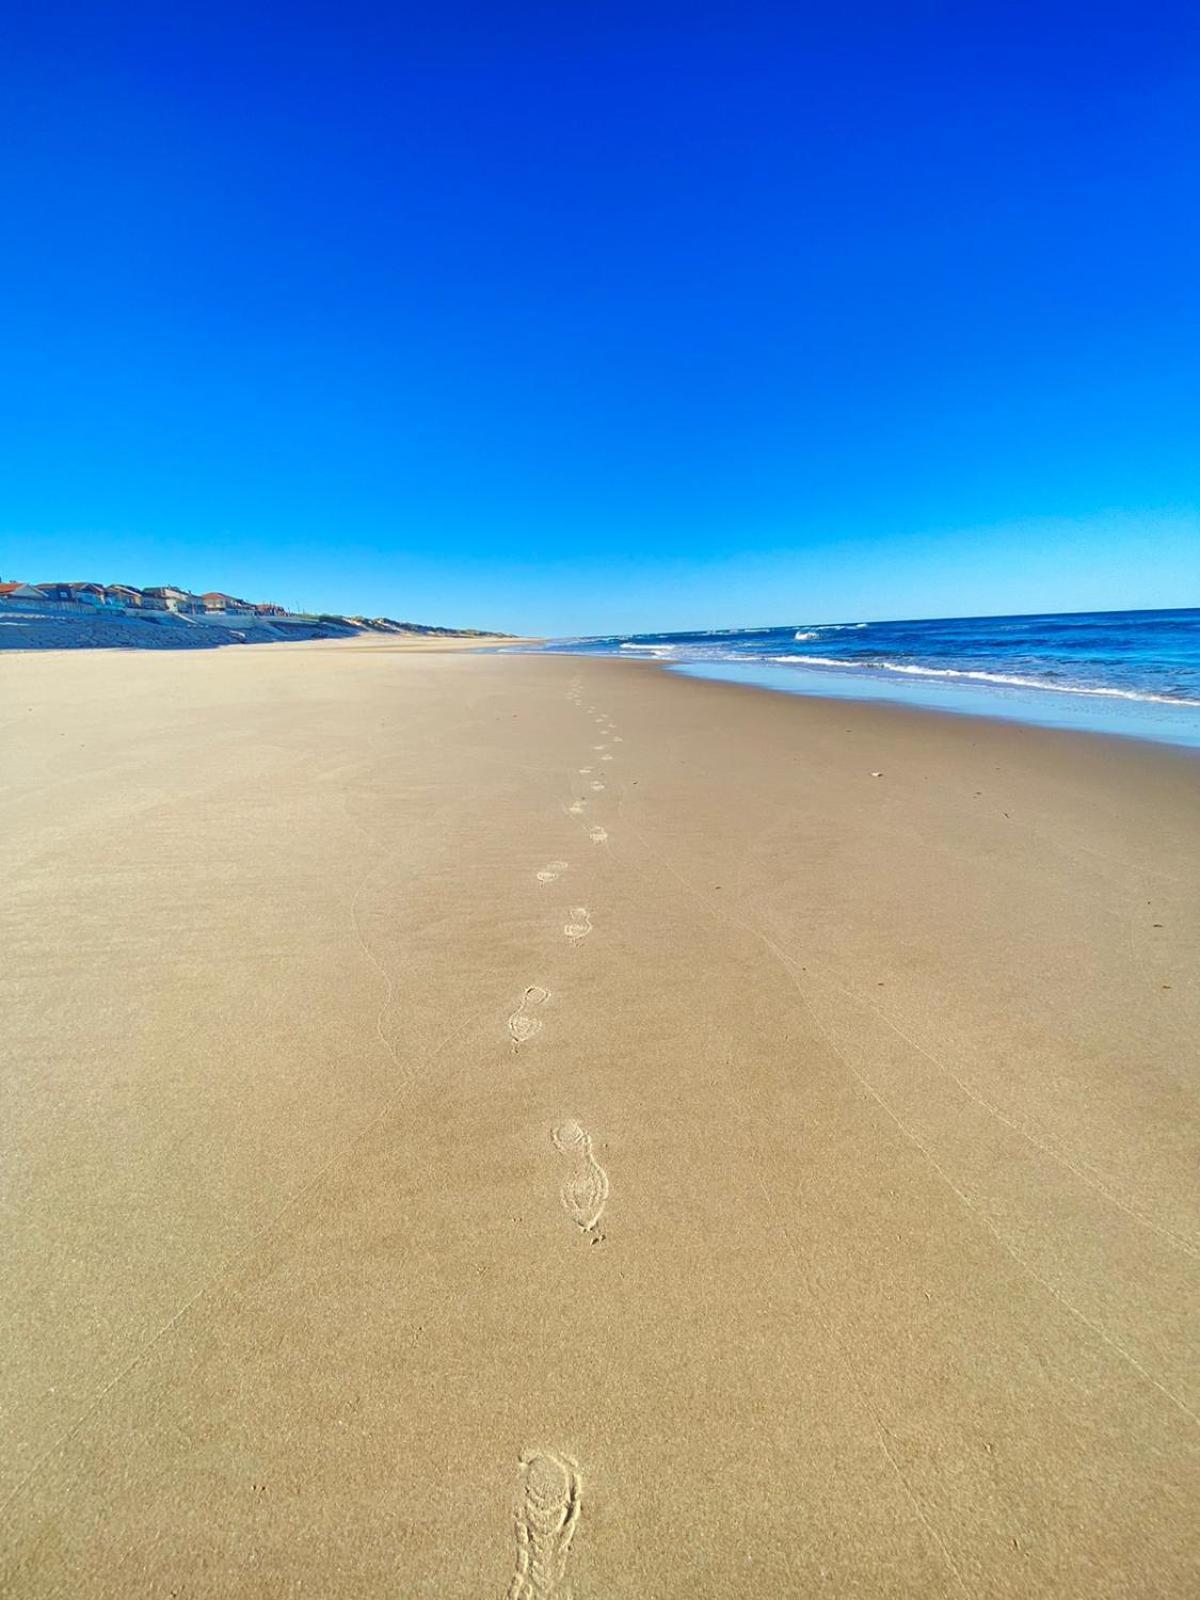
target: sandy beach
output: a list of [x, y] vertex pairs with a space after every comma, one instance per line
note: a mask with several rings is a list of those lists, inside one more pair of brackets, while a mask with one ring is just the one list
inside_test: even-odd
[[1179, 1600], [1200, 1593], [1197, 1092], [1200, 1021], [1200, 760], [1150, 745], [680, 679], [646, 663], [324, 642], [195, 652], [10, 654], [0, 665], [3, 696], [3, 1431], [0, 1591], [15, 1597], [426, 1597], [594, 1600], [743, 1596]]

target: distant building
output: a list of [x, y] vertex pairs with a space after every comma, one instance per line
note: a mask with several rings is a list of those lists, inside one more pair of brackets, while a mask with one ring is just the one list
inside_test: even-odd
[[135, 588], [119, 584], [105, 586], [105, 600], [107, 604], [122, 607], [141, 607], [143, 603], [143, 597], [141, 591]]
[[199, 597], [173, 586], [158, 586], [142, 589], [143, 603], [153, 609], [190, 612], [205, 609]]
[[252, 609], [257, 616], [284, 616], [288, 614], [286, 608], [274, 603], [255, 603]]
[[42, 589], [36, 586], [18, 582], [5, 582], [0, 584], [0, 600], [7, 601], [18, 601], [41, 600], [48, 598]]
[[105, 588], [101, 584], [81, 582], [52, 582], [36, 584], [46, 598], [61, 601], [74, 602], [96, 606], [105, 605]]
[[206, 612], [249, 614], [255, 609], [250, 602], [221, 592], [214, 591], [201, 594], [199, 598]]

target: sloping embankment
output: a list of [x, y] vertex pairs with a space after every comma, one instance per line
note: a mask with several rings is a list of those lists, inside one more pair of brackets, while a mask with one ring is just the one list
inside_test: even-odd
[[[0, 649], [34, 650], [45, 649], [102, 648], [194, 649], [236, 644], [357, 637], [378, 630], [328, 619], [240, 617], [224, 619], [217, 615], [193, 616], [161, 611], [115, 611], [81, 606], [77, 614], [58, 609], [0, 608]], [[385, 632], [409, 631], [390, 627]], [[413, 634], [427, 631], [413, 627]], [[430, 630], [440, 634], [451, 630]]]

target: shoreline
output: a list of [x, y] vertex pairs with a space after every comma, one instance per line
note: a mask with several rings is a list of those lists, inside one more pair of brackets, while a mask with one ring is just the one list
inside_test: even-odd
[[1154, 611], [1124, 611], [811, 624], [764, 628], [710, 630], [551, 641], [547, 651], [605, 658], [653, 660], [686, 674], [753, 683], [777, 691], [842, 700], [921, 705], [931, 709], [1053, 727], [1077, 728], [1200, 748], [1200, 609], [1178, 608]]
[[[1152, 743], [1158, 746], [1200, 751], [1200, 713], [1187, 702], [1107, 695], [1079, 688], [992, 687], [938, 682], [935, 676], [891, 682], [864, 672], [861, 677], [810, 668], [799, 669], [764, 663], [703, 662], [615, 655], [588, 655], [584, 658], [653, 666], [678, 675], [713, 682], [737, 683], [771, 693], [851, 704], [885, 705], [963, 718], [973, 718]], [[566, 649], [535, 653], [571, 655]]]
[[288, 650], [23, 654], [5, 738], [10, 854], [0, 913], [9, 960], [6, 1191], [10, 1434], [0, 1469], [3, 1587], [27, 1600], [69, 1593], [134, 1600], [177, 1589], [241, 1599], [303, 1585], [334, 1597], [504, 1592], [543, 1500], [561, 1508], [563, 1579], [579, 1595], [808, 1594], [929, 1600], [970, 1592], [1020, 1600], [1184, 1600], [1200, 1572], [1194, 1519], [1200, 1218], [1195, 1190], [1200, 860], [1192, 753], [1169, 746], [877, 704], [787, 695], [554, 653], [337, 643]]
[[981, 722], [1001, 727], [1017, 727], [1028, 733], [1058, 738], [1107, 741], [1116, 747], [1147, 746], [1158, 752], [1171, 752], [1193, 761], [1200, 753], [1200, 738], [1164, 737], [1147, 731], [1112, 727], [1090, 726], [1054, 720], [1029, 720], [1015, 712], [1008, 714], [992, 708], [961, 709], [947, 705], [925, 704], [919, 700], [854, 694], [834, 695], [815, 690], [803, 690], [718, 675], [706, 669], [694, 669], [686, 665], [657, 662], [645, 664], [663, 669], [666, 673], [713, 684], [722, 683], [754, 693], [775, 694], [847, 708], [865, 706], [889, 716], [892, 712], [921, 719], [948, 720], [964, 723]]

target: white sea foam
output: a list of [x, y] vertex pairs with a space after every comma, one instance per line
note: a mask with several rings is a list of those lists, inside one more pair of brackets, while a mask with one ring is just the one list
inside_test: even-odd
[[855, 667], [862, 664], [848, 661], [842, 659], [803, 654], [789, 654], [769, 657], [770, 661], [780, 663], [790, 663], [799, 662], [809, 664], [825, 665], [839, 667]]
[[973, 669], [957, 669], [926, 667], [909, 663], [897, 663], [885, 661], [851, 661], [820, 656], [795, 654], [769, 657], [771, 661], [781, 663], [800, 663], [841, 668], [879, 670], [911, 676], [978, 681], [1036, 690], [1180, 706], [1200, 706], [1200, 700], [1132, 691], [1109, 687], [1092, 687], [1050, 683], [1046, 681]]
[[917, 676], [927, 676], [973, 680], [1069, 694], [1077, 694], [1174, 705], [1200, 706], [1200, 700], [1138, 692], [1110, 687], [1090, 687], [1052, 683], [1013, 675], [993, 673], [982, 670], [928, 668], [916, 665], [881, 662], [883, 670]]
[[622, 643], [619, 648], [625, 651], [637, 651], [661, 658], [671, 655], [676, 647], [668, 644], [658, 644]]

